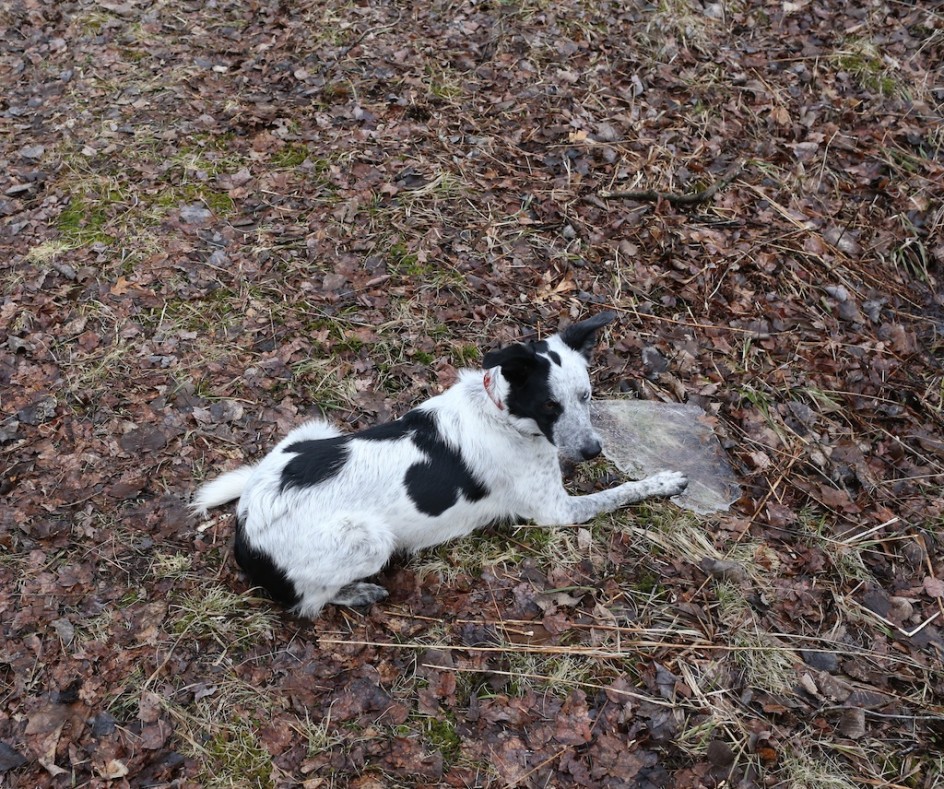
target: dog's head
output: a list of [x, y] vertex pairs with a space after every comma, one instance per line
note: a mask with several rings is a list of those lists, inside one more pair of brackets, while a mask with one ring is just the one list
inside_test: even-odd
[[598, 456], [602, 449], [599, 437], [591, 425], [589, 406], [591, 391], [588, 369], [591, 353], [597, 341], [597, 331], [616, 317], [614, 312], [605, 312], [573, 325], [541, 342], [517, 343], [502, 349], [485, 353], [482, 366], [487, 370], [499, 368], [507, 386], [501, 398], [510, 420], [516, 429], [525, 434], [545, 436], [566, 459], [585, 460]]

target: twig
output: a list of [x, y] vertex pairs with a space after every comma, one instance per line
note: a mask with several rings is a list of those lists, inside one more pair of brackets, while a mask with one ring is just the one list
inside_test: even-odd
[[888, 526], [896, 523], [901, 519], [897, 516], [894, 517], [878, 525], [842, 540], [838, 541], [839, 543], [848, 547], [855, 543]]
[[600, 690], [660, 706], [672, 708], [676, 706], [674, 703], [626, 690], [605, 686], [600, 684], [524, 672], [518, 672], [487, 668], [471, 668], [443, 666], [423, 663], [421, 667], [432, 668], [441, 671], [449, 671], [457, 673], [473, 673], [478, 674], [485, 673], [515, 678], [519, 677], [559, 683], [596, 690]]
[[911, 638], [915, 636], [941, 615], [942, 611], [936, 612], [911, 630], [906, 630], [888, 619], [855, 600], [850, 598], [850, 601], [858, 607], [862, 611], [867, 613], [888, 626], [893, 628], [906, 637]]
[[653, 190], [621, 191], [615, 192], [603, 191], [599, 193], [599, 197], [605, 200], [620, 199], [655, 202], [664, 201], [677, 206], [686, 206], [699, 204], [708, 201], [720, 190], [724, 188], [743, 171], [744, 163], [739, 161], [734, 164], [715, 182], [702, 191], [680, 194]]

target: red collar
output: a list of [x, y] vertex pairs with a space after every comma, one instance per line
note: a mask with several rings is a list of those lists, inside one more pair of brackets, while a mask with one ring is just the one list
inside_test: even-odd
[[499, 410], [504, 410], [504, 404], [498, 399], [495, 396], [492, 389], [493, 381], [491, 374], [488, 370], [484, 372], [483, 382], [485, 390], [490, 400], [496, 405]]

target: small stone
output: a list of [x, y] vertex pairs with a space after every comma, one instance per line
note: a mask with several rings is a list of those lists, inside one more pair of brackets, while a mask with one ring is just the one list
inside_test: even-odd
[[47, 396], [24, 408], [17, 412], [17, 418], [23, 423], [35, 426], [46, 422], [53, 418], [56, 414], [57, 402], [55, 396]]
[[18, 337], [14, 335], [9, 335], [7, 338], [7, 346], [13, 353], [17, 353], [21, 351], [27, 352], [31, 352], [35, 345], [26, 339]]
[[706, 17], [719, 20], [724, 18], [724, 6], [720, 3], [710, 3], [704, 7], [703, 12]]
[[904, 540], [901, 546], [901, 552], [906, 561], [913, 567], [921, 567], [925, 562], [927, 557], [927, 553], [923, 546], [916, 539]]
[[218, 249], [211, 254], [208, 260], [208, 265], [216, 267], [224, 267], [228, 265], [230, 261], [229, 257], [224, 250]]
[[66, 618], [61, 618], [55, 620], [50, 623], [65, 646], [69, 645], [75, 637], [75, 629], [71, 622]]
[[709, 557], [705, 557], [699, 563], [699, 567], [705, 572], [714, 577], [739, 583], [748, 579], [748, 575], [744, 567], [740, 564], [734, 561], [713, 559]]
[[647, 376], [651, 379], [656, 377], [668, 369], [668, 361], [656, 347], [647, 345], [642, 350], [642, 358], [643, 366]]
[[180, 209], [180, 217], [182, 221], [189, 224], [202, 225], [208, 223], [212, 218], [212, 212], [200, 204], [191, 204]]
[[595, 136], [598, 141], [611, 143], [619, 140], [622, 136], [618, 129], [610, 123], [604, 122], [597, 126]]
[[811, 667], [821, 671], [833, 672], [839, 669], [839, 660], [835, 653], [831, 652], [816, 650], [801, 650], [800, 653], [804, 662]]
[[97, 714], [91, 721], [91, 732], [94, 737], [98, 738], [110, 735], [115, 729], [117, 725], [117, 720], [112, 715], [104, 711]]
[[17, 421], [9, 421], [4, 424], [0, 424], [0, 443], [5, 443], [14, 439], [17, 435], [20, 423]]
[[728, 767], [734, 763], [735, 757], [733, 750], [729, 744], [723, 741], [717, 740], [711, 740], [707, 747], [707, 757], [710, 763], [717, 767]]
[[890, 606], [889, 614], [892, 621], [905, 623], [910, 620], [914, 613], [914, 607], [911, 601], [906, 598], [898, 596], [892, 596], [890, 599]]
[[872, 323], [879, 323], [881, 316], [881, 310], [886, 300], [884, 298], [865, 301], [862, 305], [863, 310]]
[[19, 155], [26, 160], [33, 161], [41, 159], [45, 151], [45, 147], [39, 143], [34, 145], [29, 145], [24, 147], [19, 150]]

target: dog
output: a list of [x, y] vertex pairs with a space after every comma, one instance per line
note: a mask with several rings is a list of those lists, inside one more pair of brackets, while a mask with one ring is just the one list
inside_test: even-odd
[[577, 462], [599, 456], [602, 444], [590, 421], [591, 388], [588, 367], [599, 329], [616, 316], [606, 311], [541, 341], [515, 344], [485, 353], [482, 370], [461, 370], [456, 384], [394, 421], [345, 435], [323, 420], [308, 421], [290, 432], [260, 463], [231, 471], [199, 488], [190, 507], [198, 514], [238, 498], [234, 557], [251, 580], [297, 616], [315, 618], [326, 603], [360, 607], [386, 598], [385, 588], [362, 580], [379, 572], [396, 551], [416, 552], [496, 522], [527, 519], [546, 526], [583, 523], [598, 515], [653, 496], [670, 496], [683, 492], [688, 482], [680, 472], [667, 471], [585, 496], [569, 496], [563, 485], [559, 456]]

